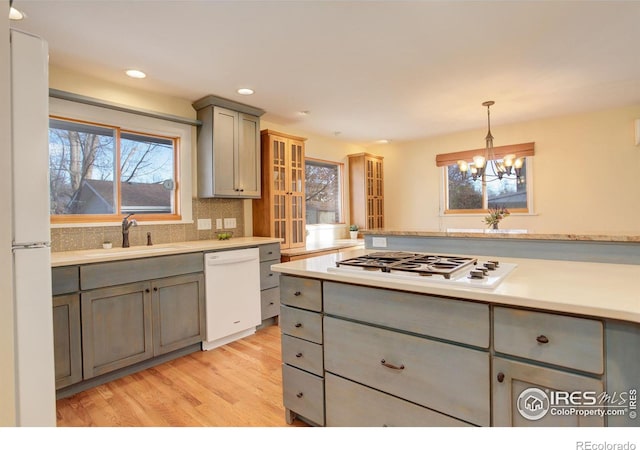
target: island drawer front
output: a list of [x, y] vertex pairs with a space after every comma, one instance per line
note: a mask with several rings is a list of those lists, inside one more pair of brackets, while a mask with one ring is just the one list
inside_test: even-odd
[[261, 291], [261, 319], [264, 320], [267, 318], [278, 316], [280, 312], [280, 304], [279, 300], [280, 296], [280, 290], [277, 286], [276, 288], [267, 289]]
[[281, 291], [281, 303], [284, 304], [314, 311], [322, 311], [322, 283], [318, 280], [288, 276], [282, 276], [280, 281]]
[[323, 350], [321, 345], [301, 339], [286, 335], [282, 335], [282, 361], [287, 364], [315, 374], [319, 376], [323, 376]]
[[259, 257], [260, 261], [269, 261], [276, 260], [279, 262], [281, 256], [280, 249], [280, 243], [274, 243], [272, 244], [268, 244], [259, 246]]
[[322, 318], [320, 314], [308, 311], [281, 305], [280, 314], [280, 324], [282, 333], [317, 343], [321, 345], [323, 341], [322, 324]]
[[324, 383], [322, 378], [284, 364], [282, 366], [283, 392], [283, 402], [284, 406], [299, 415], [314, 422], [319, 425], [325, 425], [324, 412]]
[[348, 427], [382, 427], [386, 426], [401, 427], [468, 427], [472, 425], [417, 405], [334, 375], [327, 372], [325, 379], [326, 405], [326, 418], [327, 426]]
[[600, 321], [539, 312], [528, 311], [511, 308], [496, 307], [494, 311], [494, 344], [496, 352], [507, 354], [542, 362], [602, 375], [604, 368], [603, 360], [604, 356], [603, 325]]
[[204, 271], [204, 261], [203, 252], [195, 253], [161, 256], [144, 258], [142, 263], [140, 259], [81, 265], [80, 270], [80, 281], [82, 290], [86, 290], [155, 279]]
[[490, 318], [489, 305], [438, 297], [329, 282], [324, 282], [323, 287], [324, 309], [327, 314], [349, 318], [382, 326], [453, 341], [485, 348], [489, 348], [490, 326]]
[[64, 267], [58, 267], [52, 268], [52, 294], [57, 295], [71, 293], [79, 291], [80, 286], [79, 277], [79, 266], [66, 266]]
[[260, 262], [260, 285], [261, 289], [267, 289], [279, 286], [280, 273], [271, 271], [271, 266], [276, 263], [273, 261]]
[[[325, 370], [382, 391], [477, 425], [486, 426], [490, 425], [490, 365], [488, 352], [468, 348], [325, 316], [324, 322], [325, 338]], [[396, 366], [389, 367], [383, 364]]]

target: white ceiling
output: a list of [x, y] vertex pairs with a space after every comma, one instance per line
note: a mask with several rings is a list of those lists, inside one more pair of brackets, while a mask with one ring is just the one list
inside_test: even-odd
[[[332, 136], [366, 145], [379, 139], [408, 140], [486, 126], [486, 111], [480, 104], [487, 99], [497, 101], [490, 114], [494, 125], [640, 103], [640, 1], [290, 1], [46, 0], [15, 0], [13, 5], [27, 13], [27, 19], [12, 26], [38, 34], [50, 43], [50, 63], [103, 79], [194, 101], [211, 93], [267, 110], [264, 119], [313, 133]], [[122, 72], [131, 66], [148, 72], [145, 80], [129, 80]], [[256, 94], [246, 97], [235, 93], [239, 87], [251, 87]], [[305, 109], [311, 112], [306, 117], [298, 114]]]

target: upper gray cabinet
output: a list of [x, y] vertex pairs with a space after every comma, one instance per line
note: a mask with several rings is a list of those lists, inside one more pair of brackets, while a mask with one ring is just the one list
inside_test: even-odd
[[197, 101], [193, 105], [202, 124], [198, 129], [197, 152], [198, 197], [203, 198], [219, 197], [224, 198], [261, 198], [260, 169], [261, 165], [260, 154], [260, 115], [265, 114], [263, 110], [215, 96], [208, 96]]

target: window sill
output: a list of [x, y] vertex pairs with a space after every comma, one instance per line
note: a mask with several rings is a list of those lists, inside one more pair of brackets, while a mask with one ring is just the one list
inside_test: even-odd
[[[68, 223], [62, 223], [50, 224], [50, 228], [76, 228], [99, 227], [121, 227], [123, 223], [119, 222], [90, 222]], [[168, 220], [166, 221], [150, 221], [138, 222], [138, 226], [157, 225], [167, 225], [190, 224], [194, 224], [193, 220]]]

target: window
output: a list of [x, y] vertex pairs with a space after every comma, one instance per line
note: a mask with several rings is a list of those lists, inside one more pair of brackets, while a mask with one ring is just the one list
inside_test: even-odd
[[306, 158], [305, 161], [305, 188], [306, 224], [333, 224], [342, 223], [342, 164]]
[[485, 184], [480, 177], [475, 180], [468, 173], [462, 174], [459, 170], [457, 162], [461, 160], [471, 164], [474, 155], [482, 154], [484, 149], [472, 150], [436, 155], [436, 166], [443, 167], [445, 190], [444, 201], [444, 213], [486, 213], [489, 208], [493, 209], [503, 207], [512, 212], [530, 212], [531, 190], [531, 162], [535, 152], [535, 142], [519, 144], [507, 145], [493, 148], [497, 163], [502, 163], [505, 156], [512, 155], [521, 162], [520, 176], [516, 176], [515, 169], [508, 175], [504, 174], [501, 179], [494, 175], [492, 168], [486, 167]]
[[107, 221], [122, 214], [135, 213], [138, 220], [146, 218], [156, 220], [180, 218], [177, 206], [177, 160], [178, 137], [160, 136], [122, 129], [118, 127], [51, 117], [49, 126], [50, 198], [50, 211], [53, 221], [61, 222], [80, 220]]
[[474, 181], [469, 175], [460, 173], [457, 164], [446, 166], [446, 184], [447, 212], [483, 212], [490, 208], [504, 207], [511, 211], [517, 211], [524, 212], [528, 211], [527, 178], [527, 158], [524, 159], [521, 176], [517, 178], [514, 173], [510, 175], [504, 175], [501, 180], [487, 176], [491, 180], [483, 184], [480, 178]]

